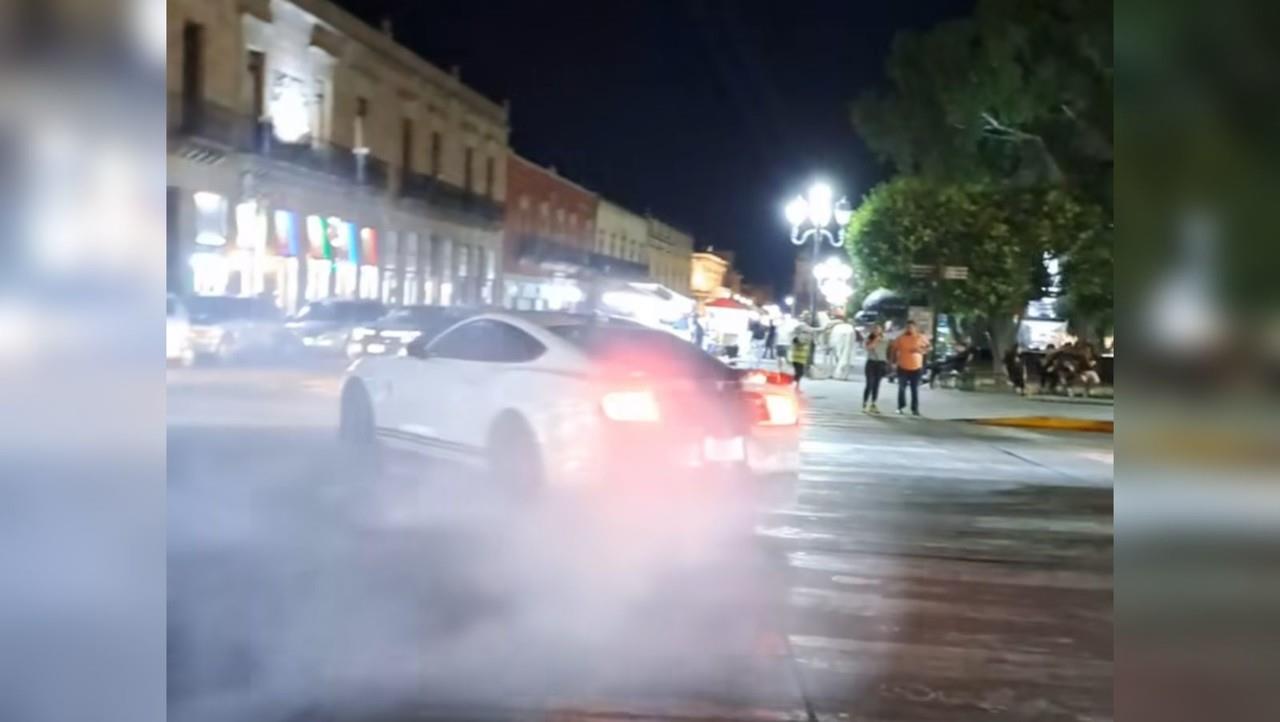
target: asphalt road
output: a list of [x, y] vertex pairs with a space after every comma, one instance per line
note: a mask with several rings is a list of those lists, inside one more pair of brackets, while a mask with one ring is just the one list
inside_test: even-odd
[[333, 369], [317, 366], [305, 370], [212, 368], [169, 371], [169, 689], [173, 720], [571, 719], [1094, 720], [1111, 719], [1112, 627], [1112, 472], [1110, 436], [987, 428], [952, 421], [864, 416], [849, 407], [833, 381], [809, 384], [800, 499], [796, 507], [762, 512], [746, 534], [736, 506], [700, 499], [595, 499], [590, 503], [507, 504], [461, 473], [425, 466], [375, 478], [350, 462], [333, 440], [338, 388]]

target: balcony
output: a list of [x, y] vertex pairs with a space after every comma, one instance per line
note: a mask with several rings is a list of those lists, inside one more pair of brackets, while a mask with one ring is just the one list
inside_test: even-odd
[[387, 189], [388, 167], [384, 161], [367, 154], [362, 156], [340, 145], [324, 142], [286, 143], [275, 137], [270, 121], [255, 121], [250, 117], [205, 100], [169, 94], [170, 136], [182, 144], [219, 157], [235, 152], [250, 153], [293, 166], [324, 174], [351, 183], [377, 189]]
[[276, 138], [269, 121], [262, 121], [255, 126], [253, 152], [268, 158], [335, 177], [352, 183], [378, 189], [386, 189], [388, 175], [386, 162], [368, 154], [357, 154], [351, 149], [334, 143], [309, 141], [301, 143], [286, 143]]
[[550, 270], [579, 274], [586, 273], [623, 280], [641, 280], [648, 276], [648, 265], [629, 261], [573, 247], [545, 237], [536, 235], [521, 235], [516, 240], [519, 260]]
[[403, 172], [401, 178], [400, 193], [402, 197], [421, 201], [435, 208], [469, 218], [480, 220], [488, 224], [497, 224], [502, 221], [504, 209], [502, 205], [488, 198], [474, 194], [432, 176], [414, 172]]
[[251, 119], [219, 105], [200, 99], [173, 93], [168, 98], [169, 125], [172, 136], [185, 142], [203, 147], [209, 150], [222, 153], [244, 151], [250, 149], [253, 135], [253, 125]]

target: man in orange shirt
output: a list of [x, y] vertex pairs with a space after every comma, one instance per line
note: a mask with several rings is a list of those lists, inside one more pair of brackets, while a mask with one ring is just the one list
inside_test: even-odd
[[898, 414], [903, 414], [906, 406], [906, 390], [909, 385], [911, 394], [911, 411], [914, 416], [919, 416], [918, 391], [924, 363], [924, 355], [929, 347], [929, 342], [918, 331], [914, 321], [908, 321], [905, 330], [891, 345], [891, 352], [897, 368], [898, 392]]

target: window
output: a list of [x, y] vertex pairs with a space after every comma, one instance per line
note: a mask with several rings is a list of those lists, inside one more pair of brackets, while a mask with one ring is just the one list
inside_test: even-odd
[[401, 137], [401, 166], [404, 172], [412, 172], [413, 125], [412, 119], [406, 117], [402, 118]]
[[364, 151], [368, 149], [365, 142], [365, 132], [366, 120], [368, 116], [368, 102], [366, 98], [362, 97], [356, 97], [356, 114], [354, 120], [354, 150], [359, 151]]
[[203, 83], [204, 27], [198, 23], [188, 22], [183, 26], [182, 45], [182, 89], [183, 117], [186, 122], [194, 122], [201, 107], [204, 93]]
[[252, 116], [255, 122], [262, 120], [266, 116], [265, 103], [266, 90], [265, 85], [265, 54], [258, 50], [249, 50], [247, 68], [250, 78], [250, 85], [252, 94], [251, 103]]
[[485, 183], [485, 196], [491, 198], [495, 198], [496, 166], [495, 159], [489, 156], [486, 160]]
[[482, 319], [459, 326], [438, 337], [428, 348], [430, 355], [441, 358], [492, 363], [518, 363], [530, 361], [540, 356], [546, 349], [541, 343], [523, 331], [508, 324], [497, 321]]
[[465, 151], [464, 162], [464, 189], [469, 193], [474, 191], [473, 165], [474, 161], [475, 149], [471, 147], [467, 147]]
[[441, 170], [442, 147], [443, 145], [442, 136], [439, 131], [433, 131], [431, 135], [431, 148], [430, 171], [433, 176], [439, 177]]

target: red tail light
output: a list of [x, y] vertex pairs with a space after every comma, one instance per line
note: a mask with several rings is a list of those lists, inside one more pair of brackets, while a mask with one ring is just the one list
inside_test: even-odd
[[753, 393], [748, 395], [753, 422], [762, 425], [794, 425], [798, 423], [799, 417], [799, 406], [796, 397], [792, 394], [770, 393]]
[[767, 424], [776, 425], [793, 425], [798, 423], [799, 417], [798, 402], [794, 395], [766, 394], [764, 398], [766, 410], [768, 411], [768, 419]]
[[611, 420], [619, 422], [638, 423], [655, 423], [660, 421], [660, 414], [657, 399], [651, 391], [645, 390], [627, 390], [607, 393], [602, 397], [601, 406], [604, 415]]

